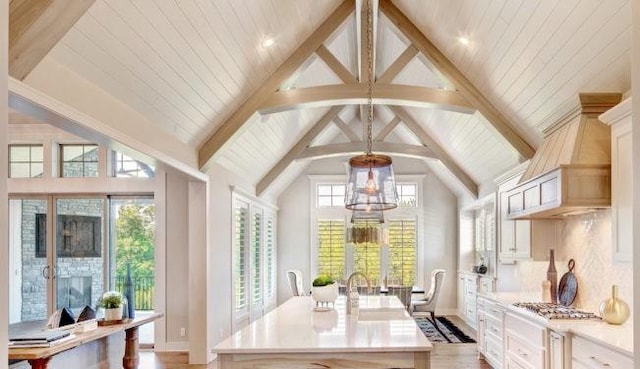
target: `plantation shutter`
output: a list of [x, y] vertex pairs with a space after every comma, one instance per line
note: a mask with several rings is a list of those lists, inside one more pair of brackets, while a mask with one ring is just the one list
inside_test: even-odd
[[252, 218], [251, 241], [251, 249], [250, 253], [251, 261], [251, 272], [252, 286], [251, 290], [252, 294], [252, 305], [259, 304], [262, 300], [262, 268], [261, 247], [262, 225], [262, 213], [257, 212], [254, 213]]
[[389, 280], [396, 281], [402, 285], [407, 286], [414, 285], [416, 280], [416, 248], [417, 244], [416, 227], [416, 220], [393, 220], [389, 222], [389, 247], [388, 276]]
[[[382, 242], [381, 238], [377, 236], [377, 242], [363, 242], [354, 244], [353, 249], [353, 270], [363, 272], [374, 285], [381, 280], [381, 251], [382, 251], [380, 242]], [[356, 225], [364, 227], [370, 227], [374, 229], [380, 229], [376, 222], [362, 221], [358, 221]]]
[[339, 280], [344, 279], [345, 267], [345, 220], [318, 220], [317, 226], [318, 244], [318, 251], [317, 266], [318, 274], [325, 274]]
[[265, 293], [268, 298], [275, 296], [275, 252], [274, 229], [274, 222], [272, 216], [265, 216], [265, 224], [264, 245], [265, 249], [264, 253], [265, 285], [266, 290]]
[[248, 204], [240, 201], [235, 201], [234, 206], [234, 241], [233, 260], [234, 282], [234, 298], [235, 310], [238, 312], [247, 311], [248, 272], [246, 256], [247, 252], [247, 237], [248, 229], [247, 225], [249, 209]]

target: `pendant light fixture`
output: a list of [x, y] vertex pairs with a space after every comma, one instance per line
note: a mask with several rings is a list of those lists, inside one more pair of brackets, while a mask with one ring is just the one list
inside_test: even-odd
[[379, 211], [392, 209], [397, 207], [398, 199], [391, 157], [372, 153], [372, 135], [373, 113], [372, 91], [374, 74], [373, 69], [373, 13], [372, 0], [367, 0], [367, 40], [366, 45], [367, 49], [368, 79], [367, 83], [368, 95], [367, 140], [366, 153], [353, 157], [349, 161], [349, 174], [345, 198], [345, 207], [350, 210], [361, 211]]

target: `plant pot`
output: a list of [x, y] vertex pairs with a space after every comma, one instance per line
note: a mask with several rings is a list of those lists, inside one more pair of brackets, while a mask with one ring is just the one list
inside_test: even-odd
[[334, 303], [338, 296], [339, 289], [337, 282], [332, 284], [318, 287], [314, 286], [312, 288], [312, 299], [318, 303]]
[[115, 308], [105, 309], [105, 318], [104, 316], [105, 321], [120, 320], [122, 320], [123, 310], [122, 306], [119, 306], [121, 307]]

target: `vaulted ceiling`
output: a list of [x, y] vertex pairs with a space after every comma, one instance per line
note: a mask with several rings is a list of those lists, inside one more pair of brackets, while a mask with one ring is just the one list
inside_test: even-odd
[[[255, 184], [257, 194], [279, 194], [312, 160], [357, 154], [365, 149], [361, 106], [366, 103], [367, 20], [362, 1], [316, 0], [95, 0], [73, 1], [74, 7], [59, 6], [65, 1], [11, 0], [10, 75], [53, 98], [73, 105], [64, 89], [73, 88], [95, 100], [106, 97], [131, 109], [146, 125], [173, 137], [176, 145], [185, 145], [197, 152], [197, 166], [205, 169], [214, 162]], [[420, 158], [456, 191], [476, 196], [478, 187], [531, 156], [542, 140], [542, 130], [576, 106], [577, 92], [626, 92], [630, 89], [631, 9], [629, 0], [459, 0], [399, 1], [373, 0], [374, 60], [375, 65], [373, 150], [390, 154], [397, 161], [405, 157]], [[140, 129], [137, 138], [143, 142], [149, 130]], [[467, 45], [458, 41], [461, 35], [468, 38]]]

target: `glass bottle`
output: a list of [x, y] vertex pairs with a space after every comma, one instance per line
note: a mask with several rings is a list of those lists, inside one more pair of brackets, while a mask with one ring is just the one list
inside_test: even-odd
[[550, 283], [550, 288], [551, 302], [555, 304], [558, 302], [557, 291], [558, 284], [557, 283], [557, 271], [555, 266], [554, 249], [550, 249], [550, 253], [549, 264], [547, 271], [547, 279]]

